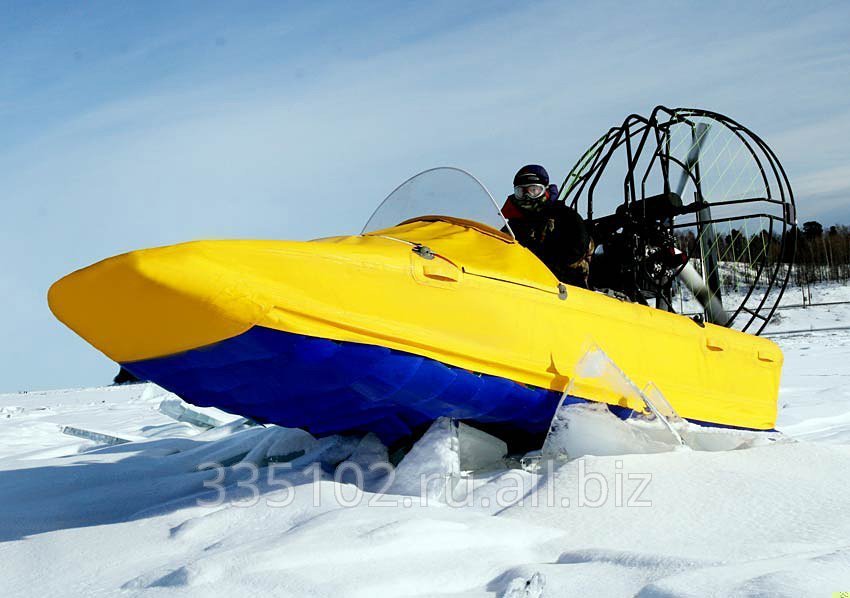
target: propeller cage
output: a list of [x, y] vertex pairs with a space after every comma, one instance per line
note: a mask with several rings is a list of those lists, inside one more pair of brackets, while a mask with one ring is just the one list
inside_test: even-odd
[[782, 165], [770, 147], [752, 131], [726, 116], [702, 109], [657, 107], [646, 117], [634, 114], [599, 138], [581, 158], [564, 181], [559, 199], [578, 210], [588, 220], [598, 249], [591, 266], [591, 283], [598, 288], [609, 288], [661, 309], [705, 317], [706, 321], [757, 334], [764, 329], [779, 304], [794, 265], [796, 213], [792, 190]]

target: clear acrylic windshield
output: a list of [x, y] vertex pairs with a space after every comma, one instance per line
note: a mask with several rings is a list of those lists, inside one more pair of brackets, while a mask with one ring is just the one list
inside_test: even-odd
[[422, 172], [409, 179], [396, 188], [379, 206], [370, 218], [363, 229], [362, 234], [393, 227], [405, 221], [424, 216], [445, 216], [475, 221], [497, 230], [504, 230], [513, 236], [500, 208], [484, 185], [472, 175], [461, 169], [450, 167], [439, 167]]

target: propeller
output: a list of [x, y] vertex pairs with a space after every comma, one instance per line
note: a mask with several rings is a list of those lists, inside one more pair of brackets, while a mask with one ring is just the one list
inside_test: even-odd
[[697, 214], [700, 248], [703, 264], [703, 273], [701, 274], [688, 262], [678, 275], [680, 280], [693, 294], [703, 307], [707, 322], [724, 326], [730, 318], [723, 308], [719, 275], [719, 260], [715, 230], [712, 222], [710, 206], [704, 200], [701, 193], [698, 168], [701, 149], [711, 126], [706, 123], [697, 123], [692, 129], [692, 143], [684, 162], [685, 168], [681, 173], [676, 189], [677, 194], [681, 196], [689, 179], [693, 179], [696, 185], [695, 196], [696, 202], [701, 206]]

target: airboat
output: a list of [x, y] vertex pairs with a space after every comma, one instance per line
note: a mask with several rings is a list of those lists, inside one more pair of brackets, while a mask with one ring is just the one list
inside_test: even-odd
[[699, 425], [770, 431], [775, 425], [782, 353], [774, 343], [757, 335], [769, 322], [787, 282], [793, 256], [794, 198], [778, 158], [759, 137], [731, 119], [705, 110], [657, 108], [647, 117], [633, 115], [595, 141], [565, 178], [559, 199], [582, 212], [598, 245], [591, 269], [594, 290], [564, 285], [535, 255], [517, 243], [495, 200], [479, 180], [460, 168], [430, 169], [405, 181], [384, 200], [359, 234], [307, 241], [243, 240], [198, 241], [122, 254], [70, 274], [52, 285], [47, 299], [54, 314], [88, 342], [141, 379], [153, 381], [193, 404], [218, 408], [263, 422], [304, 429], [317, 436], [374, 433], [389, 446], [405, 443], [441, 416], [463, 421], [526, 446], [540, 445], [560, 404], [599, 402], [621, 417], [648, 409], [641, 396], [582, 372], [580, 364], [590, 350], [601, 350], [637, 388], [653, 387], [677, 416]]

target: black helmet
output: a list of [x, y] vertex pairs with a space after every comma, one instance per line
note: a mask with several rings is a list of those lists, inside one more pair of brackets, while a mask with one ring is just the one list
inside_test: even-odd
[[514, 187], [535, 184], [540, 184], [545, 187], [549, 185], [549, 175], [543, 166], [533, 164], [522, 167], [516, 174], [513, 183]]

